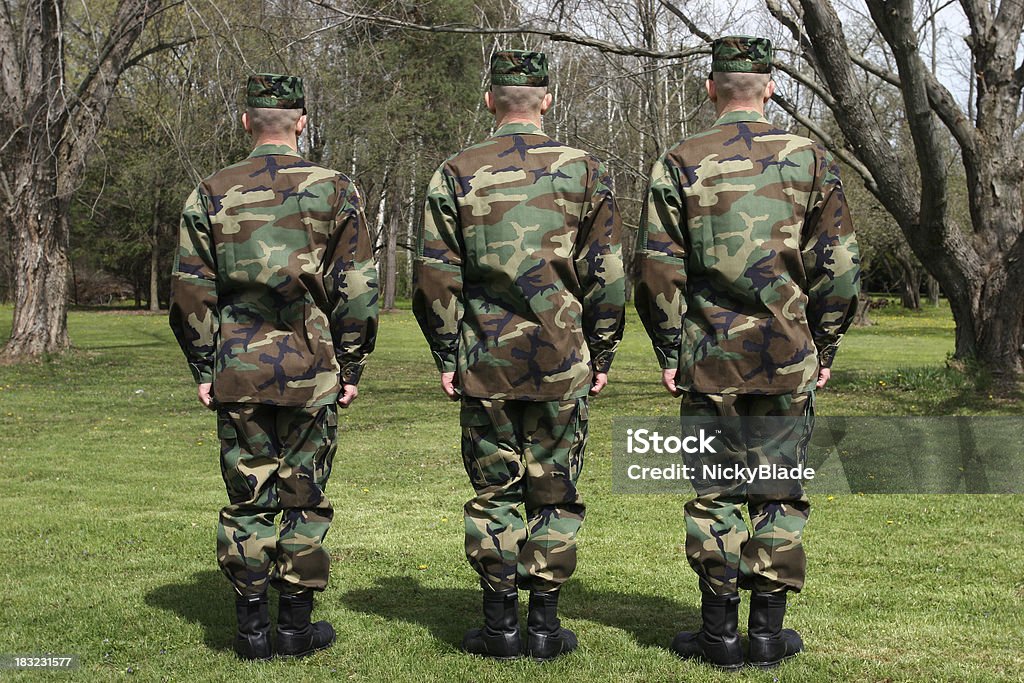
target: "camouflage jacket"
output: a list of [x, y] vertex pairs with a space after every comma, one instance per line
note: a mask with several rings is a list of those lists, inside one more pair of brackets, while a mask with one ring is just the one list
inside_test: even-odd
[[428, 188], [424, 218], [419, 235], [413, 308], [440, 371], [457, 371], [462, 394], [480, 398], [544, 401], [578, 398], [588, 394], [593, 372], [607, 372], [622, 334], [625, 284], [621, 253], [621, 224], [613, 196], [612, 181], [604, 165], [595, 157], [551, 139], [532, 124], [511, 124], [500, 127], [492, 137], [451, 157], [435, 172]]
[[859, 285], [858, 249], [837, 166], [829, 153], [816, 142], [776, 128], [755, 111], [736, 111], [722, 116], [710, 130], [687, 138], [668, 151], [653, 167], [637, 245], [635, 304], [663, 369], [678, 367], [678, 380], [683, 389], [706, 393], [780, 394], [812, 390], [819, 368], [831, 366], [836, 349], [855, 312]]
[[188, 199], [181, 217], [179, 244], [172, 276], [170, 323], [197, 382], [213, 382], [217, 401], [301, 406], [330, 404], [337, 400], [339, 382], [357, 384], [367, 356], [374, 348], [377, 324], [377, 293], [376, 268], [359, 193], [346, 175], [307, 162], [285, 145], [261, 145], [246, 160], [223, 169], [201, 182]]

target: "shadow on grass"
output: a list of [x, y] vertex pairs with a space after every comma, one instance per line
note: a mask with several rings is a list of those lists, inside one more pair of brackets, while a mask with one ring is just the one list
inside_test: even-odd
[[[341, 597], [342, 603], [353, 610], [425, 626], [437, 640], [456, 648], [460, 645], [465, 630], [481, 625], [481, 594], [478, 589], [427, 588], [412, 576], [393, 576], [378, 579], [372, 588], [349, 591]], [[567, 584], [560, 599], [559, 614], [570, 619], [584, 619], [604, 624], [631, 634], [639, 644], [650, 647], [667, 647], [678, 630], [697, 630], [701, 624], [697, 604], [686, 605], [667, 598], [633, 593], [591, 589], [584, 582], [574, 581]], [[520, 595], [522, 611], [526, 609], [527, 595], [524, 591]]]
[[175, 613], [188, 621], [199, 624], [204, 629], [204, 642], [210, 649], [222, 651], [229, 650], [235, 630], [233, 591], [221, 572], [211, 570], [194, 573], [188, 582], [167, 584], [150, 591], [145, 598], [145, 604]]

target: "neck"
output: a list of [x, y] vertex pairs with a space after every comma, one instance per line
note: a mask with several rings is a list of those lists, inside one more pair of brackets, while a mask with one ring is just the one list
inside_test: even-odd
[[542, 129], [542, 117], [539, 113], [533, 114], [514, 113], [510, 112], [499, 115], [496, 115], [496, 128], [509, 124], [532, 124]]
[[293, 151], [297, 151], [297, 140], [295, 136], [287, 136], [267, 135], [254, 138], [254, 147], [265, 145], [283, 145], [288, 147]]
[[728, 113], [735, 111], [755, 111], [764, 117], [765, 106], [765, 102], [730, 102], [726, 103], [716, 102], [717, 115], [720, 117]]

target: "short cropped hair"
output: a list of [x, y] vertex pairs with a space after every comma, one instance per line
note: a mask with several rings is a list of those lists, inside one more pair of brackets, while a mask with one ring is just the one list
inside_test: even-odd
[[546, 87], [540, 86], [513, 86], [491, 85], [491, 91], [495, 109], [503, 113], [535, 114], [540, 112], [541, 104], [548, 91]]
[[297, 122], [302, 115], [302, 109], [286, 109], [255, 107], [248, 107], [247, 112], [251, 127], [254, 133], [258, 135], [287, 135], [293, 133]]
[[718, 99], [728, 102], [760, 102], [763, 97], [764, 90], [771, 78], [769, 74], [764, 74], [740, 72], [714, 72], [712, 77], [715, 84]]

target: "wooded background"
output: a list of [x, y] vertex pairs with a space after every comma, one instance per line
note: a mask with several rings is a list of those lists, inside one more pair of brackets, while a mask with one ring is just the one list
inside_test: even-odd
[[609, 160], [626, 226], [628, 259], [651, 163], [675, 141], [712, 123], [715, 114], [704, 92], [712, 36], [736, 33], [766, 34], [776, 45], [778, 93], [768, 115], [779, 126], [820, 139], [840, 157], [862, 248], [866, 290], [892, 293], [908, 308], [947, 296], [956, 321], [956, 358], [1010, 383], [1021, 377], [1024, 336], [1024, 244], [1021, 213], [1024, 170], [1023, 59], [1024, 1], [1004, 0], [690, 2], [663, 0], [533, 3], [502, 0], [188, 0], [4, 1], [0, 24], [0, 216], [0, 301], [14, 302], [14, 326], [2, 354], [9, 361], [67, 349], [66, 312], [69, 305], [96, 305], [124, 299], [155, 310], [165, 305], [181, 203], [199, 179], [248, 154], [250, 144], [239, 123], [247, 74], [264, 71], [300, 74], [305, 81], [310, 123], [299, 146], [306, 157], [350, 174], [361, 188], [377, 242], [384, 308], [410, 293], [411, 243], [428, 177], [445, 157], [488, 135], [493, 121], [482, 105], [489, 56], [496, 47], [541, 49], [549, 54], [555, 105], [544, 122], [548, 134]]

